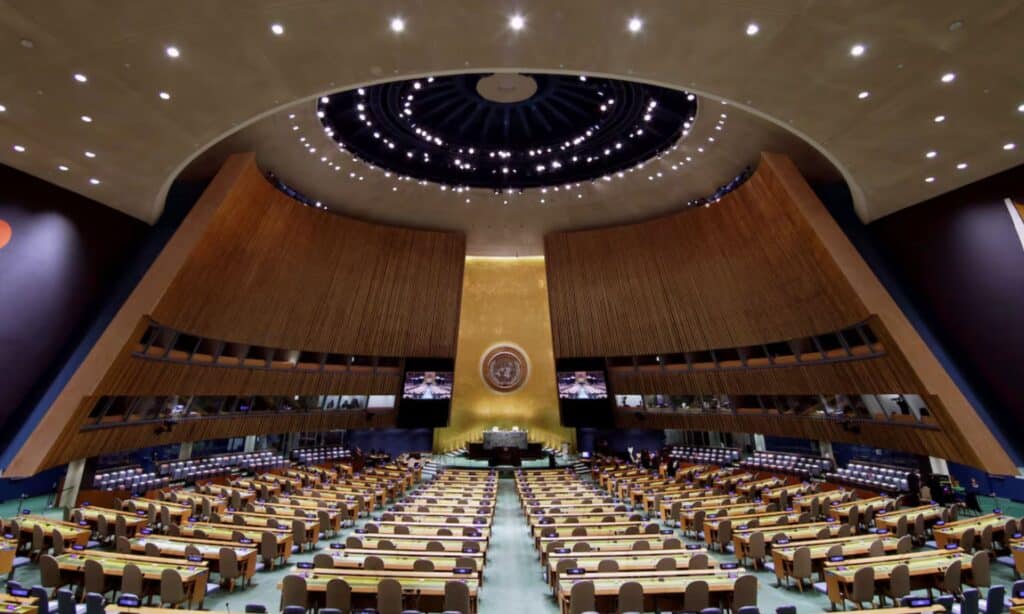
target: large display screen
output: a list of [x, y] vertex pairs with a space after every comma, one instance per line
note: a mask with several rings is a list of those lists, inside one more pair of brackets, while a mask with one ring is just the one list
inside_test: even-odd
[[403, 399], [428, 400], [451, 400], [453, 380], [453, 372], [431, 371], [408, 371], [405, 375], [403, 390]]
[[559, 371], [557, 375], [559, 399], [586, 400], [602, 400], [608, 398], [608, 391], [604, 373], [600, 371]]

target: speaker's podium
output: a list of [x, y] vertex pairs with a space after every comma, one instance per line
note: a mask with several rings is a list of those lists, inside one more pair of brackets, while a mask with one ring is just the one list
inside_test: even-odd
[[482, 432], [482, 442], [467, 444], [467, 457], [476, 460], [487, 460], [490, 466], [521, 466], [523, 460], [532, 460], [544, 458], [543, 447], [541, 443], [530, 443], [528, 437], [528, 431], [516, 429], [508, 430], [501, 430], [496, 427]]

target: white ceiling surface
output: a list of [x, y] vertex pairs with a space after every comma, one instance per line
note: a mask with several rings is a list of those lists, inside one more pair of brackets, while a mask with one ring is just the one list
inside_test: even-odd
[[[169, 182], [202, 151], [250, 123], [237, 140], [253, 139], [261, 160], [292, 182], [331, 192], [325, 202], [367, 217], [427, 226], [442, 200], [377, 189], [373, 205], [345, 182], [316, 178], [325, 167], [285, 135], [287, 116], [273, 113], [294, 105], [304, 133], [317, 130], [310, 100], [321, 94], [380, 81], [462, 71], [562, 71], [646, 81], [693, 91], [749, 113], [730, 113], [724, 136], [680, 182], [636, 180], [647, 168], [616, 185], [584, 187], [577, 205], [555, 202], [543, 213], [560, 225], [580, 226], [586, 205], [626, 217], [679, 205], [677, 195], [721, 183], [749, 159], [760, 141], [796, 145], [769, 124], [781, 126], [811, 143], [845, 175], [862, 219], [871, 220], [1020, 163], [1024, 154], [1024, 82], [1024, 1], [1000, 0], [967, 3], [951, 0], [632, 0], [431, 0], [427, 1], [295, 0], [54, 0], [0, 4], [0, 161], [151, 222], [160, 214]], [[440, 218], [465, 215], [503, 229], [491, 235], [499, 249], [534, 250], [526, 235], [539, 205], [493, 206], [446, 192], [450, 210]], [[679, 148], [693, 147], [714, 125], [707, 100], [693, 133]], [[516, 33], [507, 26], [510, 15], [525, 16], [526, 27]], [[406, 29], [398, 35], [387, 26], [395, 15], [405, 19]], [[643, 31], [633, 34], [625, 26], [633, 15], [643, 20]], [[849, 54], [855, 42], [867, 47], [861, 58]], [[182, 51], [176, 60], [164, 54], [168, 44]], [[743, 32], [752, 21], [761, 27], [756, 37]], [[429, 205], [427, 215], [407, 213], [420, 204]], [[282, 37], [270, 33], [272, 22], [285, 26]], [[404, 214], [389, 211], [412, 198]], [[951, 84], [939, 80], [945, 72], [957, 73]], [[75, 82], [73, 73], [86, 74], [87, 83]]]

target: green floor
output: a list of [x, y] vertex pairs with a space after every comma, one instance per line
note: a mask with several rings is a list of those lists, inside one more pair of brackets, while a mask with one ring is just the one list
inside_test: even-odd
[[[499, 481], [498, 498], [487, 562], [484, 573], [485, 579], [479, 595], [479, 614], [555, 614], [559, 611], [541, 574], [541, 567], [530, 539], [512, 479], [503, 479]], [[277, 585], [288, 570], [258, 573], [252, 586], [229, 593], [216, 593], [207, 598], [205, 608], [241, 612], [247, 603], [263, 603], [273, 612], [280, 602]], [[776, 587], [774, 574], [770, 572], [757, 572], [761, 583], [759, 605], [763, 613], [774, 612], [775, 607], [787, 604], [796, 605], [800, 614], [821, 612], [828, 609], [829, 603], [825, 596], [812, 590], [802, 593], [795, 589]], [[46, 510], [46, 497], [27, 499], [23, 506], [37, 513], [59, 516], [59, 510]], [[15, 579], [27, 585], [38, 582], [38, 570], [30, 565], [16, 570]], [[1012, 570], [996, 563], [993, 567], [993, 582], [1009, 585], [1013, 582]], [[1001, 500], [997, 503], [1005, 512], [1018, 516], [1024, 515], [1024, 505]], [[11, 517], [18, 508], [18, 501], [0, 504], [0, 517]], [[313, 553], [293, 555], [292, 562], [312, 561]], [[996, 504], [992, 499], [981, 499], [986, 512]], [[712, 554], [721, 560], [731, 560], [731, 555]]]

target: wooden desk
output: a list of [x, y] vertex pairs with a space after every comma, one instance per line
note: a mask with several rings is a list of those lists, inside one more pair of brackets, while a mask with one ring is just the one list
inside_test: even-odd
[[205, 533], [205, 538], [220, 541], [234, 541], [233, 536], [237, 531], [247, 539], [252, 540], [252, 545], [258, 548], [261, 542], [263, 532], [270, 532], [274, 534], [278, 544], [278, 554], [286, 563], [290, 556], [294, 543], [291, 531], [274, 530], [269, 528], [257, 529], [246, 527], [199, 522], [190, 522], [180, 527], [182, 536], [195, 538], [194, 534], [197, 529]]
[[880, 539], [885, 552], [890, 553], [895, 552], [899, 539], [892, 535], [863, 534], [846, 537], [839, 537], [820, 540], [809, 540], [771, 546], [771, 554], [775, 569], [775, 574], [780, 585], [791, 575], [795, 553], [799, 549], [806, 546], [809, 550], [812, 562], [812, 569], [820, 574], [823, 573], [828, 550], [837, 545], [841, 545], [843, 549], [843, 556], [848, 559], [865, 556], [868, 552], [871, 544]]
[[123, 575], [124, 566], [129, 563], [134, 563], [139, 567], [145, 581], [160, 583], [162, 572], [166, 569], [175, 569], [180, 573], [188, 596], [188, 605], [197, 604], [201, 610], [210, 574], [206, 562], [197, 563], [181, 560], [97, 551], [83, 551], [59, 555], [57, 559], [60, 570], [74, 578], [74, 583], [80, 585], [84, 582], [84, 564], [86, 560], [96, 560], [102, 567], [104, 575], [119, 578]]
[[1006, 523], [1011, 517], [1001, 514], [987, 514], [981, 516], [963, 519], [941, 525], [937, 523], [933, 526], [932, 532], [938, 549], [942, 549], [949, 543], [958, 543], [964, 532], [969, 528], [975, 528], [975, 542], [979, 540], [982, 532], [986, 527], [991, 526], [993, 530], [993, 540], [1001, 541]]
[[57, 528], [60, 532], [67, 548], [75, 544], [86, 547], [91, 533], [90, 529], [71, 522], [52, 520], [41, 516], [27, 515], [19, 515], [14, 518], [19, 524], [18, 547], [25, 543], [31, 543], [34, 527], [38, 525], [42, 528], [44, 536], [44, 544], [52, 545], [52, 531]]
[[441, 522], [413, 523], [402, 521], [373, 521], [378, 527], [378, 533], [385, 534], [404, 535], [397, 532], [399, 527], [404, 527], [408, 529], [408, 535], [421, 536], [436, 536], [439, 529], [450, 529], [455, 536], [461, 535], [464, 529], [478, 534], [466, 537], [480, 537], [488, 540], [491, 535], [490, 527], [483, 525], [467, 525], [453, 524]]
[[0, 610], [6, 614], [38, 614], [38, 603], [36, 597], [17, 597], [5, 593], [0, 595]]
[[746, 574], [742, 568], [725, 572], [718, 570], [684, 571], [662, 577], [640, 574], [620, 573], [610, 577], [593, 577], [599, 575], [561, 579], [558, 584], [557, 595], [562, 614], [567, 614], [571, 609], [570, 599], [572, 584], [582, 579], [593, 582], [599, 611], [614, 611], [619, 588], [624, 582], [635, 581], [642, 585], [645, 599], [644, 611], [653, 611], [653, 597], [659, 597], [659, 609], [681, 609], [686, 587], [693, 581], [702, 580], [708, 583], [711, 604], [719, 603], [732, 594], [736, 578]]
[[148, 525], [148, 513], [141, 509], [141, 513], [89, 505], [85, 507], [78, 507], [73, 511], [81, 513], [82, 519], [93, 529], [98, 528], [99, 517], [105, 517], [110, 528], [115, 526], [117, 517], [123, 517], [125, 521], [126, 535], [131, 538]]
[[[601, 561], [612, 559], [619, 564], [619, 572], [626, 573], [639, 573], [654, 572], [659, 561], [665, 558], [671, 558], [675, 560], [677, 569], [688, 570], [691, 558], [696, 554], [706, 554], [706, 550], [696, 550], [672, 549], [670, 550], [659, 550], [630, 553], [598, 553], [588, 552], [556, 554], [549, 555], [545, 569], [549, 584], [553, 592], [557, 590], [557, 585], [560, 579], [557, 570], [557, 566], [561, 561], [569, 559], [576, 561], [576, 567], [585, 570], [587, 580], [597, 573]], [[717, 568], [719, 564], [717, 560], [709, 558], [708, 563], [710, 569]]]
[[926, 525], [932, 524], [941, 517], [942, 507], [937, 504], [931, 504], [907, 508], [897, 509], [890, 512], [880, 512], [875, 515], [875, 527], [895, 531], [900, 518], [907, 517], [908, 530], [912, 530], [917, 516], [923, 515]]
[[[305, 578], [308, 592], [315, 598], [326, 592], [327, 583], [334, 578], [343, 578], [351, 587], [353, 599], [353, 608], [372, 607], [376, 606], [376, 599], [378, 583], [385, 578], [394, 578], [401, 583], [406, 602], [403, 607], [412, 607], [428, 611], [441, 611], [443, 604], [445, 583], [452, 580], [454, 576], [445, 573], [435, 576], [428, 572], [417, 572], [410, 574], [398, 575], [384, 571], [370, 572], [366, 574], [355, 574], [355, 570], [315, 570], [303, 570], [298, 574]], [[474, 577], [459, 576], [458, 581], [464, 580], [468, 586], [472, 611], [476, 612], [477, 596], [480, 582]], [[411, 603], [414, 597], [418, 603]]]
[[827, 594], [833, 604], [843, 605], [846, 596], [852, 591], [855, 572], [862, 567], [870, 567], [874, 569], [875, 583], [888, 581], [893, 566], [907, 563], [910, 573], [912, 589], [923, 588], [931, 585], [936, 579], [940, 579], [949, 565], [956, 560], [961, 561], [963, 572], [971, 569], [971, 559], [958, 549], [954, 551], [934, 550], [879, 557], [857, 559], [835, 563], [829, 562], [825, 563]]
[[237, 542], [181, 537], [159, 536], [151, 535], [130, 540], [131, 551], [144, 554], [147, 543], [155, 544], [160, 550], [160, 557], [167, 557], [187, 560], [186, 548], [191, 545], [198, 549], [212, 571], [219, 571], [220, 553], [220, 548], [230, 548], [235, 552], [242, 575], [246, 580], [251, 580], [256, 570], [258, 544], [242, 546]]

